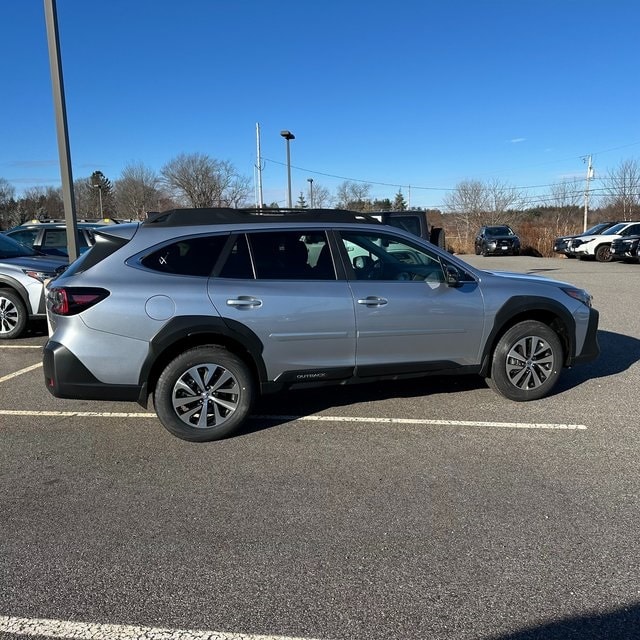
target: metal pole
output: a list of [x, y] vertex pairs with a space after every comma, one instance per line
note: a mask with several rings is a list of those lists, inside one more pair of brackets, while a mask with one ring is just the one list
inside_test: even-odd
[[291, 174], [290, 151], [290, 140], [296, 139], [295, 138], [294, 134], [287, 130], [282, 130], [280, 135], [285, 138], [286, 142], [287, 163], [288, 179], [288, 191], [287, 206], [290, 210], [292, 207], [291, 182]]
[[59, 39], [55, 0], [44, 0], [49, 56], [57, 134], [61, 176], [63, 200], [65, 215], [68, 252], [70, 262], [78, 258], [76, 212], [74, 199], [72, 170], [70, 157], [62, 67], [60, 55]]
[[309, 183], [309, 206], [312, 210], [314, 208], [313, 195], [313, 178], [308, 178], [307, 180]]
[[588, 227], [588, 216], [589, 194], [589, 186], [590, 180], [593, 176], [592, 159], [592, 155], [588, 155], [588, 164], [586, 180], [586, 185], [584, 199], [584, 212], [583, 227], [583, 231], [586, 231]]
[[258, 208], [261, 209], [263, 208], [263, 192], [262, 177], [261, 154], [260, 129], [259, 123], [256, 123], [257, 149], [257, 162], [256, 169], [257, 167], [258, 187]]
[[291, 179], [291, 174], [290, 151], [290, 140], [287, 136], [286, 141], [287, 162], [288, 178], [288, 189], [287, 206], [290, 210], [292, 207], [292, 202]]
[[99, 196], [99, 202], [100, 214], [100, 218], [103, 218], [104, 216], [103, 211], [102, 194], [101, 196], [102, 190], [102, 186], [98, 186]]

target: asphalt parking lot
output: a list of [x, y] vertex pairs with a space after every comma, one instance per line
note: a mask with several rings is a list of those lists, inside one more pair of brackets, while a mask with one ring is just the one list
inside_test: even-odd
[[169, 436], [152, 413], [134, 404], [54, 400], [44, 388], [40, 359], [47, 332], [44, 323], [22, 339], [0, 345], [0, 637], [294, 639], [438, 639], [638, 638], [640, 626], [640, 546], [638, 392], [640, 385], [640, 265], [556, 259], [467, 256], [469, 262], [479, 267], [541, 274], [588, 288], [600, 313], [600, 359], [566, 372], [552, 396], [533, 403], [515, 404], [496, 395], [478, 378], [433, 378], [318, 391], [293, 392], [262, 400], [248, 426], [235, 437], [215, 443], [190, 444]]

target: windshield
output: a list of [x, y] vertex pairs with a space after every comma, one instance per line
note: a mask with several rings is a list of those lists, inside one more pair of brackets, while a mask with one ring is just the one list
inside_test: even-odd
[[598, 223], [585, 231], [582, 235], [589, 235], [598, 234], [604, 231], [607, 227], [611, 226], [610, 223]]
[[40, 255], [38, 252], [4, 235], [0, 234], [0, 257], [1, 259]]
[[514, 235], [514, 234], [510, 227], [506, 226], [495, 226], [491, 227], [487, 227], [485, 233], [486, 235], [491, 237], [509, 235]]
[[602, 235], [615, 235], [619, 233], [628, 223], [619, 223], [608, 229], [603, 232]]

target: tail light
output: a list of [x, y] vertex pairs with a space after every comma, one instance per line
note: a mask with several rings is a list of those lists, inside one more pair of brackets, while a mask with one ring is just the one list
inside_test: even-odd
[[53, 287], [48, 290], [47, 297], [48, 306], [51, 313], [63, 316], [71, 316], [83, 312], [103, 300], [110, 295], [108, 290], [97, 288]]

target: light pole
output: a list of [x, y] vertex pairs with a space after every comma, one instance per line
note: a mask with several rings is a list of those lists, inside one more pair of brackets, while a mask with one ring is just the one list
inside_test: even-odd
[[313, 178], [306, 178], [309, 183], [309, 205], [310, 209], [314, 209], [313, 196]]
[[91, 176], [91, 185], [93, 189], [98, 189], [99, 196], [99, 200], [100, 218], [103, 218], [102, 190], [102, 183], [101, 181], [102, 173], [97, 171]]
[[280, 134], [286, 141], [287, 166], [288, 176], [288, 189], [287, 206], [290, 210], [292, 207], [291, 182], [291, 175], [290, 152], [290, 140], [296, 139], [295, 138], [294, 134], [287, 130], [282, 130]]

